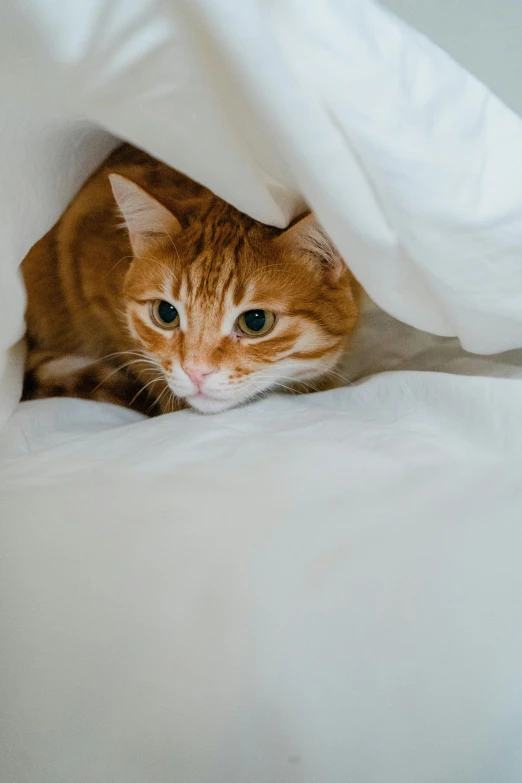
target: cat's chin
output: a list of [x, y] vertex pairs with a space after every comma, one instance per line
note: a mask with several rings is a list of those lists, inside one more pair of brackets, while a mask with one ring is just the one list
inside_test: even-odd
[[185, 398], [185, 401], [196, 411], [203, 414], [211, 414], [223, 412], [232, 408], [241, 403], [241, 401], [219, 399], [204, 395], [194, 395]]

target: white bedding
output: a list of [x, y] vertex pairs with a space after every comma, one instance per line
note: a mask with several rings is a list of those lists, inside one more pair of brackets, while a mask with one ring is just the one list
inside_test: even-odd
[[462, 355], [454, 342], [428, 338], [378, 313], [370, 317], [352, 369], [359, 374], [370, 359], [397, 369], [342, 390], [299, 398], [276, 397], [219, 416], [205, 417], [187, 412], [148, 421], [129, 411], [82, 401], [40, 401], [21, 405], [4, 429], [0, 464], [2, 508], [0, 682], [0, 769], [7, 782], [237, 783], [345, 783], [519, 782], [522, 769], [521, 474], [522, 467], [519, 380], [399, 370], [443, 364], [456, 371], [520, 376], [521, 353], [487, 360]]
[[[298, 2], [102, 0], [79, 2], [17, 0], [0, 6], [0, 90], [6, 117], [1, 136], [10, 152], [0, 159], [0, 275], [0, 537], [0, 780], [5, 783], [510, 783], [522, 780], [522, 445], [522, 121], [433, 45], [364, 0]], [[212, 418], [184, 412], [149, 420], [119, 408], [76, 400], [46, 400], [18, 405], [24, 296], [15, 268], [28, 247], [54, 220], [80, 182], [115, 141], [95, 124], [133, 141], [197, 178], [257, 218], [283, 226], [307, 199], [378, 303], [410, 324], [461, 338], [468, 349], [510, 352], [482, 358], [462, 351], [457, 339], [429, 336], [371, 307], [344, 371], [355, 382], [334, 392], [300, 397], [276, 396]]]

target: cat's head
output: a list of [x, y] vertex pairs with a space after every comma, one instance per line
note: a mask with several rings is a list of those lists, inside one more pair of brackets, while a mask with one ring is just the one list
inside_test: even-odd
[[312, 383], [333, 370], [347, 344], [358, 318], [357, 286], [345, 263], [310, 213], [283, 231], [258, 223], [212, 195], [182, 224], [174, 214], [134, 183], [118, 174], [111, 174], [111, 185], [129, 235], [134, 256], [125, 279], [124, 302], [128, 327], [140, 349], [160, 368], [173, 394], [201, 412], [219, 412], [242, 403], [272, 388], [288, 388], [297, 382]]

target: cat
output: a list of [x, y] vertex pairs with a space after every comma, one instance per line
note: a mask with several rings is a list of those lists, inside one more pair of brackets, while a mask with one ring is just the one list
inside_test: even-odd
[[29, 252], [21, 266], [27, 292], [27, 356], [23, 398], [73, 396], [125, 405], [153, 416], [187, 407], [202, 413], [220, 412], [251, 400], [271, 390], [309, 391], [335, 384], [336, 365], [346, 349], [359, 319], [360, 289], [354, 277], [312, 214], [304, 214], [284, 230], [267, 226], [243, 214], [199, 184], [127, 143], [116, 149], [78, 192], [58, 222]]

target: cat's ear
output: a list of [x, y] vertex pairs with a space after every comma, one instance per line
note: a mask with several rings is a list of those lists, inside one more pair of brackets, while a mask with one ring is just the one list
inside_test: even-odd
[[132, 248], [135, 255], [142, 253], [155, 241], [160, 237], [165, 235], [172, 237], [181, 231], [181, 225], [175, 216], [164, 206], [139, 186], [122, 175], [111, 173], [109, 178], [113, 193], [128, 232]]
[[320, 225], [312, 213], [307, 213], [296, 221], [287, 229], [280, 234], [275, 241], [279, 247], [290, 252], [307, 256], [315, 263], [321, 264], [325, 271], [332, 279], [337, 280], [346, 267], [345, 262], [324, 230]]

